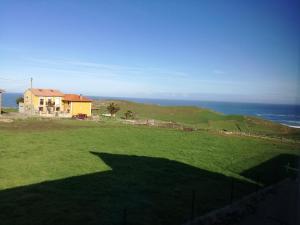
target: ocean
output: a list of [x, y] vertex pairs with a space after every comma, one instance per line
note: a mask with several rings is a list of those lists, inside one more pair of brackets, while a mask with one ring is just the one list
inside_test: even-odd
[[[89, 96], [93, 99], [119, 99], [132, 101], [140, 103], [156, 104], [163, 106], [194, 106], [211, 109], [215, 111], [220, 112], [226, 114], [232, 114], [247, 115], [254, 116], [269, 120], [278, 123], [293, 127], [300, 128], [300, 105], [269, 104], [253, 103], [244, 103], [222, 102], [203, 101], [181, 100], [152, 99], [138, 98], [107, 97], [103, 97]], [[23, 95], [19, 93], [3, 93], [3, 107], [17, 107], [16, 100], [19, 97]]]

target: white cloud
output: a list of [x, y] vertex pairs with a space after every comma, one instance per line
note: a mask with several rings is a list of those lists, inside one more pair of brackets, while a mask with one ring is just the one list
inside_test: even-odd
[[218, 69], [216, 69], [212, 71], [214, 74], [221, 75], [226, 74], [225, 71]]
[[47, 59], [29, 58], [25, 59], [38, 65], [39, 68], [43, 67], [49, 69], [64, 70], [65, 72], [68, 70], [71, 72], [78, 71], [86, 73], [88, 75], [91, 70], [93, 74], [109, 74], [114, 77], [118, 77], [120, 78], [128, 76], [131, 77], [136, 77], [153, 78], [157, 77], [162, 78], [173, 78], [184, 79], [189, 78], [188, 74], [184, 72], [165, 69], [166, 68], [161, 68], [141, 66], [128, 66], [113, 64], [106, 64], [84, 61], [79, 60], [57, 59]]

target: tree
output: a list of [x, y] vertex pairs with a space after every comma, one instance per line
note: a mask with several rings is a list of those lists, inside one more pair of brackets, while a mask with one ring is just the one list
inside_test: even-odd
[[16, 104], [19, 105], [19, 103], [24, 103], [24, 98], [20, 96], [20, 98], [19, 96], [16, 100]]
[[107, 107], [108, 112], [110, 113], [112, 117], [115, 117], [115, 115], [120, 109], [120, 107], [116, 104], [112, 102], [113, 103], [110, 103]]
[[125, 119], [133, 119], [134, 117], [134, 113], [130, 110], [129, 110], [124, 113], [125, 117]]

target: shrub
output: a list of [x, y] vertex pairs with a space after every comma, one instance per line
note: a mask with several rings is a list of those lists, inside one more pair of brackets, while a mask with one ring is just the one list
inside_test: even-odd
[[134, 113], [130, 110], [129, 110], [124, 113], [125, 117], [125, 119], [134, 119]]
[[24, 98], [21, 96], [16, 99], [16, 104], [23, 103], [24, 103]]

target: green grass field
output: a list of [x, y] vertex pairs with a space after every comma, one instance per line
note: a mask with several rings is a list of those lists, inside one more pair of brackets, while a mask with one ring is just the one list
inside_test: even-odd
[[133, 111], [137, 119], [153, 119], [165, 121], [170, 121], [183, 124], [190, 127], [213, 130], [221, 130], [243, 132], [261, 135], [274, 136], [287, 137], [295, 139], [300, 139], [300, 132], [296, 129], [291, 128], [265, 120], [259, 118], [237, 115], [226, 115], [206, 109], [204, 109], [192, 106], [163, 106], [137, 103], [128, 101], [118, 100], [104, 100], [100, 101], [95, 101], [94, 106], [100, 110], [96, 113], [107, 113], [106, 106], [111, 102], [113, 102], [120, 106], [121, 110], [117, 114], [118, 117], [122, 117], [127, 110]]
[[[125, 208], [127, 224], [136, 225], [182, 224], [190, 219], [192, 191], [196, 193], [195, 215], [199, 215], [230, 203], [230, 189], [234, 183], [233, 198], [237, 199], [262, 187], [276, 182], [289, 175], [284, 168], [289, 163], [294, 166], [299, 156], [299, 143], [284, 143], [247, 137], [224, 136], [208, 131], [200, 131], [189, 132], [173, 129], [125, 125], [117, 121], [107, 121], [45, 120], [30, 119], [26, 120], [17, 120], [12, 123], [0, 123], [0, 225], [18, 225], [41, 224], [45, 225], [72, 224], [123, 224]], [[179, 108], [176, 114], [172, 115], [185, 123], [189, 122]], [[157, 116], [162, 112], [156, 112], [157, 119], [167, 119], [167, 115]], [[197, 119], [193, 118], [190, 123]]]

